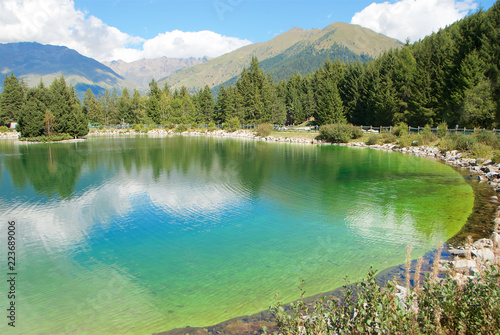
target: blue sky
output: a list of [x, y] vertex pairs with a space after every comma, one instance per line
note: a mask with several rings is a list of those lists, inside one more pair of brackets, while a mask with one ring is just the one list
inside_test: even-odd
[[460, 19], [481, 7], [486, 10], [494, 4], [495, 0], [404, 0], [376, 1], [354, 0], [349, 1], [327, 0], [121, 0], [0, 0], [0, 43], [21, 42], [35, 42], [46, 44], [63, 45], [76, 50], [82, 54], [103, 61], [123, 59], [128, 62], [144, 58], [158, 58], [164, 56], [174, 58], [197, 57], [215, 57], [252, 43], [266, 41], [294, 27], [300, 27], [306, 29], [323, 28], [336, 21], [357, 24], [402, 41], [416, 41]]
[[75, 0], [75, 7], [98, 17], [109, 25], [117, 27], [122, 31], [132, 35], [139, 35], [144, 38], [153, 38], [159, 33], [175, 30], [190, 31], [210, 30], [226, 36], [232, 36], [256, 42], [263, 42], [295, 26], [306, 29], [317, 28], [323, 28], [332, 23], [338, 21], [349, 23], [354, 14], [362, 10], [373, 2], [368, 0], [341, 1], [293, 0], [203, 0], [155, 0], [147, 1], [125, 0]]

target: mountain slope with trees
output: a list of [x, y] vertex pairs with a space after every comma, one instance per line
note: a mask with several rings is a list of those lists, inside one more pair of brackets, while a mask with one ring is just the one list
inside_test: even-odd
[[[358, 57], [369, 59], [378, 56], [384, 51], [401, 47], [403, 43], [360, 26], [336, 22], [323, 29], [316, 29], [306, 30], [296, 27], [264, 43], [256, 43], [239, 49], [227, 54], [220, 56], [202, 64], [180, 70], [168, 77], [159, 81], [161, 87], [167, 82], [175, 88], [185, 87], [190, 91], [196, 91], [208, 85], [211, 89], [240, 75], [242, 69], [250, 66], [252, 57], [257, 57], [266, 71], [272, 66], [279, 68], [278, 62], [287, 69], [282, 75], [277, 72], [271, 74], [277, 78], [288, 79], [289, 75], [302, 70], [301, 66], [304, 62], [293, 61], [305, 57], [311, 57], [305, 60], [317, 64], [313, 67], [307, 69], [308, 73], [316, 70], [320, 64], [315, 59], [315, 54], [332, 54], [332, 49], [335, 45], [347, 52], [349, 60], [354, 60]], [[273, 58], [269, 65], [264, 62]], [[305, 50], [309, 51], [307, 55], [303, 54]], [[334, 59], [338, 53], [338, 52], [330, 58]]]
[[103, 92], [108, 89], [135, 86], [135, 84], [125, 81], [124, 78], [108, 67], [93, 59], [82, 55], [75, 51], [66, 47], [23, 42], [17, 43], [0, 44], [0, 70], [3, 75], [8, 75], [12, 72], [17, 78], [22, 78], [28, 86], [37, 86], [41, 79], [45, 83], [50, 83], [57, 77], [64, 75], [65, 79], [69, 84], [73, 85], [77, 94], [82, 94], [90, 87], [96, 95]]

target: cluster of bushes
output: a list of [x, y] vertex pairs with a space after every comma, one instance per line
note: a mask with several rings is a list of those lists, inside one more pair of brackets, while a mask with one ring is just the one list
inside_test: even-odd
[[0, 126], [0, 132], [4, 133], [9, 131], [13, 131], [12, 130], [5, 126]]
[[72, 139], [73, 137], [68, 134], [64, 133], [59, 133], [61, 134], [54, 134], [50, 136], [43, 135], [36, 137], [27, 137], [20, 138], [21, 141], [38, 142], [53, 142]]
[[439, 148], [443, 151], [459, 150], [466, 153], [473, 158], [491, 158], [495, 160], [495, 163], [500, 163], [500, 142], [498, 136], [489, 131], [482, 131], [473, 135], [455, 134], [448, 134], [443, 138], [439, 144]]
[[[456, 274], [447, 274], [444, 279], [438, 278], [438, 259], [435, 260], [432, 273], [428, 275], [420, 286], [420, 267], [423, 261], [419, 259], [413, 280], [414, 285], [410, 287], [410, 262], [407, 260], [406, 287], [401, 288], [394, 280], [383, 287], [378, 285], [374, 271], [370, 270], [366, 280], [352, 286], [348, 286], [339, 301], [330, 300], [317, 303], [313, 310], [302, 301], [303, 292], [300, 301], [284, 307], [279, 301], [269, 309], [274, 314], [281, 334], [487, 334], [498, 334], [500, 327], [500, 268], [497, 262], [481, 269], [480, 273], [464, 281], [456, 280]], [[399, 290], [407, 293], [400, 295]]]
[[347, 143], [351, 140], [361, 138], [363, 135], [361, 128], [347, 123], [338, 123], [334, 124], [329, 124], [321, 126], [319, 130], [320, 134], [319, 133], [318, 139], [334, 143]]

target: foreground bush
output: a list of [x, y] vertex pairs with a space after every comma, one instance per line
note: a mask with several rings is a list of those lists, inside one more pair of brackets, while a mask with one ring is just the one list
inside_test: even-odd
[[498, 334], [500, 327], [500, 274], [498, 266], [492, 266], [474, 279], [469, 279], [464, 283], [460, 283], [448, 276], [441, 281], [434, 275], [429, 276], [422, 286], [415, 289], [409, 289], [406, 296], [397, 294], [396, 282], [390, 282], [384, 287], [378, 286], [374, 271], [370, 270], [366, 280], [353, 286], [348, 286], [340, 302], [331, 300], [316, 304], [314, 311], [309, 311], [302, 299], [291, 305], [291, 310], [287, 311], [280, 302], [270, 308], [276, 319], [281, 334]]
[[187, 131], [189, 129], [183, 124], [179, 124], [181, 125], [177, 125], [177, 126], [174, 130], [174, 132], [178, 133], [182, 133]]
[[475, 137], [479, 143], [486, 145], [494, 149], [500, 149], [500, 142], [498, 137], [499, 136], [493, 133], [494, 132], [483, 130], [485, 131], [480, 131], [474, 134]]
[[464, 152], [471, 152], [477, 144], [477, 140], [476, 137], [462, 134], [447, 134], [442, 140], [439, 145], [439, 148], [443, 151], [449, 151], [456, 150]]
[[257, 136], [264, 137], [266, 137], [270, 135], [274, 129], [273, 125], [269, 124], [261, 124], [256, 128], [256, 132]]
[[338, 123], [336, 124], [329, 124], [321, 126], [319, 130], [320, 134], [318, 138], [325, 141], [333, 143], [348, 143], [352, 139], [356, 139], [362, 137], [363, 133], [359, 127], [356, 127], [351, 124]]
[[395, 126], [392, 133], [398, 137], [405, 137], [409, 135], [409, 127], [406, 123], [402, 122], [400, 122]]

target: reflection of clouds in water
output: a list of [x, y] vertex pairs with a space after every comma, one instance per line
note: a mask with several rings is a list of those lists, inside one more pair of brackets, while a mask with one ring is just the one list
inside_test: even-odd
[[187, 213], [197, 213], [219, 211], [225, 208], [230, 204], [234, 204], [242, 195], [243, 189], [237, 181], [236, 174], [232, 175], [228, 173], [223, 176], [211, 177], [206, 180], [190, 180], [189, 177], [181, 177], [176, 173], [173, 173], [168, 177], [164, 175], [160, 178], [159, 182], [152, 185], [147, 192], [150, 199], [155, 205], [169, 212], [178, 214], [183, 216]]
[[389, 244], [420, 244], [428, 238], [415, 228], [417, 223], [415, 218], [410, 213], [396, 213], [396, 207], [392, 205], [387, 205], [381, 206], [377, 204], [371, 204], [367, 202], [351, 207], [346, 216], [346, 221], [350, 223], [353, 233], [359, 234], [365, 241]]
[[[191, 214], [208, 214], [220, 211], [229, 206], [233, 206], [241, 195], [234, 192], [242, 190], [237, 179], [236, 173], [218, 173], [212, 174], [205, 180], [190, 177], [195, 174], [183, 174], [173, 171], [169, 175], [163, 174], [154, 182], [150, 171], [131, 176], [120, 174], [100, 185], [84, 191], [80, 194], [71, 199], [44, 202], [11, 204], [0, 203], [0, 209], [8, 218], [14, 218], [23, 225], [23, 238], [29, 243], [36, 243], [41, 242], [46, 250], [61, 249], [84, 243], [94, 227], [98, 226], [105, 229], [110, 223], [110, 218], [114, 216], [124, 216], [135, 210], [136, 206], [144, 210], [144, 199], [148, 199], [157, 207], [175, 216], [183, 216]], [[7, 226], [5, 222], [0, 225], [0, 231], [6, 230]]]

